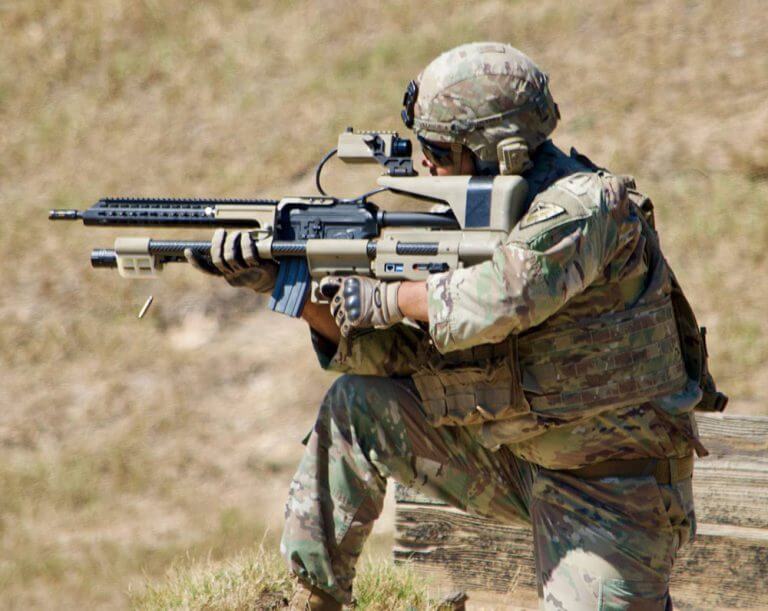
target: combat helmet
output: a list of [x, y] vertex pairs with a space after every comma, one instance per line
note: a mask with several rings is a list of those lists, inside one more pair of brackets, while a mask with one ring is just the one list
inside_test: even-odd
[[402, 117], [407, 127], [412, 128], [422, 144], [430, 142], [466, 146], [483, 166], [499, 164], [499, 172], [507, 174], [520, 173], [530, 166], [529, 154], [545, 141], [554, 129], [560, 115], [548, 87], [548, 76], [527, 56], [510, 45], [490, 42], [479, 42], [461, 45], [444, 53], [431, 62], [414, 81], [409, 82], [404, 98]]

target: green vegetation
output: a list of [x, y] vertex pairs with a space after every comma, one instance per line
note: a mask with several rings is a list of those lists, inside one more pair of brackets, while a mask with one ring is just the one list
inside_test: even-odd
[[[564, 3], [555, 0], [380, 2], [291, 1], [181, 3], [168, 0], [112, 0], [108, 2], [24, 0], [0, 6], [0, 256], [3, 262], [0, 304], [0, 608], [120, 608], [144, 599], [126, 592], [178, 591], [182, 586], [152, 585], [183, 558], [179, 579], [205, 583], [208, 560], [242, 576], [255, 540], [274, 550], [287, 486], [329, 376], [318, 370], [302, 324], [265, 312], [260, 298], [225, 287], [182, 266], [169, 267], [160, 283], [129, 282], [87, 266], [90, 247], [108, 246], [118, 232], [49, 224], [45, 214], [51, 207], [82, 207], [107, 194], [246, 196], [313, 192], [311, 170], [345, 126], [398, 128], [402, 87], [436, 54], [460, 41], [504, 39], [529, 52], [549, 73], [564, 117], [554, 140], [566, 148], [572, 145], [617, 172], [632, 173], [655, 200], [665, 251], [708, 331], [712, 368], [736, 410], [766, 413], [768, 370], [767, 316], [768, 162], [768, 39], [761, 0], [703, 1]], [[372, 177], [363, 170], [345, 173], [334, 161], [328, 166], [327, 186], [342, 195], [361, 191]], [[401, 586], [368, 569], [358, 586], [358, 598]], [[144, 321], [134, 317], [150, 292], [156, 301]], [[154, 237], [175, 237], [179, 232], [156, 231]]]
[[[168, 609], [213, 610], [281, 609], [293, 593], [294, 586], [283, 560], [276, 552], [261, 547], [254, 551], [244, 553], [225, 562], [206, 562], [191, 566], [180, 564], [173, 566], [161, 583], [131, 592], [132, 607], [144, 611], [156, 611]], [[362, 563], [357, 580], [355, 594], [357, 609], [366, 610], [416, 609], [427, 610], [436, 607], [429, 599], [426, 585], [406, 566], [394, 566], [386, 561], [369, 561]]]

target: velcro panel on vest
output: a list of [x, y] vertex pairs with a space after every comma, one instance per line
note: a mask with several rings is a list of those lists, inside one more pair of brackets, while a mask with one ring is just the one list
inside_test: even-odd
[[422, 370], [412, 377], [422, 399], [425, 413], [432, 426], [457, 425], [467, 425], [508, 418], [530, 410], [523, 394], [516, 354], [517, 336], [511, 336], [506, 340], [497, 344], [487, 344], [442, 355], [432, 348], [424, 357]]
[[667, 298], [662, 302], [635, 307], [623, 312], [580, 321], [572, 325], [545, 330], [520, 337], [519, 354], [521, 368], [538, 382], [542, 394], [529, 395], [529, 403], [534, 411], [567, 420], [577, 419], [606, 407], [617, 407], [645, 401], [682, 390], [687, 381], [672, 304]]

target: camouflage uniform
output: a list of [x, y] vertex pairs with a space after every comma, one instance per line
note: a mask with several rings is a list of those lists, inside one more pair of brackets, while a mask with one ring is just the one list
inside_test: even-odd
[[545, 609], [662, 609], [669, 606], [669, 576], [677, 549], [695, 535], [691, 480], [661, 485], [651, 476], [582, 479], [567, 470], [616, 459], [687, 457], [699, 446], [691, 413], [703, 394], [683, 359], [669, 299], [675, 284], [649, 223], [641, 215], [631, 183], [598, 169], [577, 154], [566, 156], [547, 140], [532, 157], [533, 167], [525, 173], [533, 195], [527, 212], [489, 262], [433, 276], [428, 280], [429, 330], [406, 324], [356, 334], [334, 347], [313, 336], [322, 366], [344, 373], [327, 393], [291, 487], [281, 548], [296, 576], [346, 602], [350, 601], [355, 562], [381, 508], [389, 476], [462, 509], [501, 521], [532, 523], [540, 599]]

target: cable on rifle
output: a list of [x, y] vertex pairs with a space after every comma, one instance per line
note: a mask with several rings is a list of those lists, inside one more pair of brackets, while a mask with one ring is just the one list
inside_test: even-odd
[[323, 188], [322, 189], [320, 178], [322, 170], [326, 162], [330, 160], [337, 152], [337, 148], [333, 148], [322, 158], [318, 165], [316, 169], [315, 178], [316, 186], [321, 195], [327, 195]]
[[339, 203], [365, 203], [368, 197], [386, 191], [390, 191], [390, 187], [381, 187], [364, 193], [356, 197], [351, 198], [347, 199], [338, 199]]

